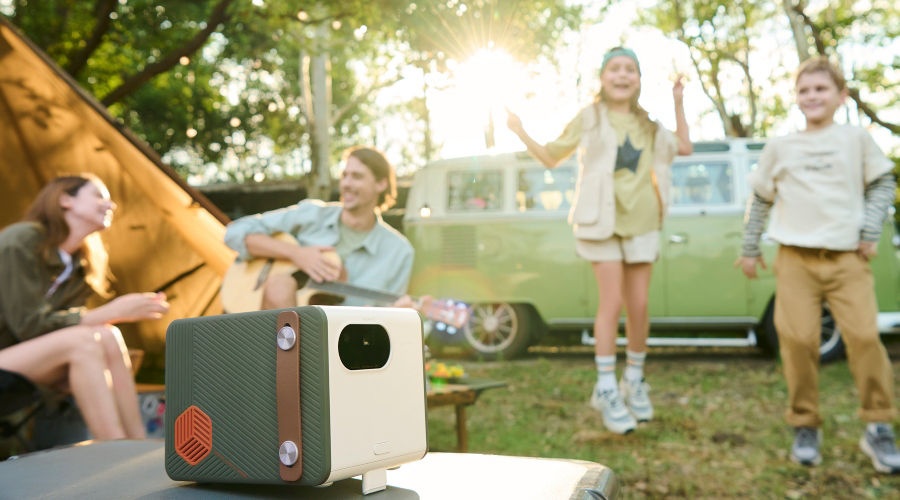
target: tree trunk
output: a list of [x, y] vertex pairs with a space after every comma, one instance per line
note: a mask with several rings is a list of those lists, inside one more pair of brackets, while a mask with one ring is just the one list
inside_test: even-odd
[[[804, 61], [810, 57], [810, 47], [806, 33], [805, 26], [802, 18], [798, 15], [797, 10], [794, 5], [794, 0], [783, 0], [782, 5], [789, 21], [800, 62]], [[800, 2], [799, 9], [803, 9], [802, 0], [797, 0]]]
[[428, 93], [428, 86], [426, 78], [427, 74], [423, 76], [423, 95], [422, 102], [424, 126], [424, 156], [426, 163], [432, 160], [432, 151], [433, 147], [431, 137], [431, 125], [430, 112], [427, 99]]
[[330, 115], [329, 62], [327, 50], [329, 32], [327, 23], [320, 23], [316, 30], [316, 37], [317, 49], [310, 62], [311, 116], [310, 132], [312, 156], [312, 170], [315, 174], [315, 183], [312, 187], [312, 197], [328, 201], [331, 193], [332, 181], [330, 159]]
[[[888, 122], [879, 117], [876, 111], [866, 102], [861, 97], [859, 89], [848, 86], [850, 96], [856, 103], [859, 110], [863, 112], [871, 121], [889, 130], [895, 134], [900, 133], [900, 124], [896, 123]], [[802, 21], [803, 25], [809, 29], [816, 46], [817, 51], [819, 55], [826, 55], [825, 44], [821, 34], [821, 27], [817, 26], [809, 16], [805, 12], [803, 3], [792, 7], [792, 9], [798, 19]], [[801, 61], [805, 59], [801, 55]]]
[[110, 28], [112, 20], [110, 17], [111, 13], [115, 11], [118, 4], [118, 0], [97, 0], [95, 7], [95, 25], [90, 37], [86, 41], [84, 46], [71, 57], [65, 69], [72, 77], [77, 77], [78, 73], [83, 69], [90, 57], [100, 45], [103, 38]]

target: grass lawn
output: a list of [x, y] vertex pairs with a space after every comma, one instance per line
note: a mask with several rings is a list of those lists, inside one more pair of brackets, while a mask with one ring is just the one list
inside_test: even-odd
[[[598, 413], [586, 404], [596, 376], [591, 348], [534, 348], [522, 360], [494, 362], [451, 361], [462, 364], [470, 378], [505, 380], [509, 387], [486, 391], [468, 411], [469, 451], [475, 453], [583, 459], [608, 465], [624, 485], [624, 498], [698, 497], [703, 498], [900, 498], [900, 476], [878, 475], [857, 445], [864, 426], [857, 418], [858, 397], [846, 360], [823, 366], [820, 375], [820, 400], [824, 419], [823, 465], [811, 469], [789, 461], [788, 452], [793, 436], [782, 417], [786, 402], [786, 387], [778, 365], [755, 350], [651, 349], [646, 372], [655, 408], [654, 421], [640, 425], [636, 432], [623, 437], [605, 431]], [[430, 449], [451, 450], [455, 447], [452, 407], [441, 407], [428, 412]], [[896, 375], [900, 373], [900, 341], [887, 344]], [[900, 392], [895, 391], [895, 399], [900, 402]], [[620, 374], [624, 354], [620, 353]]]

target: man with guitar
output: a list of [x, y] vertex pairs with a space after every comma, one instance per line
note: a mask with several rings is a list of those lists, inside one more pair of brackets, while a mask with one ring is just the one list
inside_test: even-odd
[[[226, 230], [225, 241], [228, 246], [239, 252], [238, 261], [261, 260], [270, 262], [269, 266], [249, 288], [258, 288], [261, 292], [261, 303], [251, 304], [246, 300], [236, 302], [248, 310], [290, 307], [298, 305], [298, 290], [304, 287], [293, 272], [272, 272], [271, 262], [280, 261], [308, 275], [311, 287], [346, 279], [350, 289], [371, 289], [383, 292], [381, 300], [392, 299], [394, 306], [412, 306], [412, 301], [406, 292], [413, 262], [414, 250], [406, 238], [383, 221], [379, 214], [394, 204], [396, 196], [395, 170], [381, 153], [372, 148], [354, 147], [344, 153], [345, 166], [340, 181], [340, 203], [327, 203], [317, 200], [304, 200], [296, 205], [256, 215], [243, 217], [229, 224]], [[374, 299], [348, 293], [343, 305], [363, 305], [372, 303]], [[223, 304], [232, 290], [227, 290], [229, 279], [223, 287]], [[290, 235], [289, 239], [274, 237], [279, 233]], [[226, 312], [239, 312], [230, 309], [226, 303]]]

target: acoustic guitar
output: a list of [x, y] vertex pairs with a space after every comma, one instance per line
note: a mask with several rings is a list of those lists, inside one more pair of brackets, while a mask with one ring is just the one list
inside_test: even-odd
[[[298, 269], [291, 261], [276, 259], [255, 258], [245, 261], [235, 261], [229, 268], [224, 276], [220, 295], [224, 310], [229, 313], [256, 311], [261, 309], [264, 284], [270, 275], [292, 275], [299, 285], [296, 297], [297, 305], [339, 305], [348, 296], [366, 299], [379, 304], [391, 304], [402, 296], [393, 293], [361, 287], [341, 281], [314, 282], [305, 272]], [[435, 326], [440, 330], [461, 328], [468, 322], [471, 310], [466, 303], [449, 299], [434, 299], [429, 302], [413, 297], [413, 306], [427, 318], [435, 322]], [[280, 233], [273, 236], [277, 239], [297, 245], [297, 241], [290, 234]], [[326, 252], [327, 257], [340, 265], [340, 259], [335, 252]]]

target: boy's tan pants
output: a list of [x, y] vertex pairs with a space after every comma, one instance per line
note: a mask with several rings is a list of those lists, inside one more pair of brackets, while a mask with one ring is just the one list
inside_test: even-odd
[[776, 277], [775, 324], [779, 339], [783, 367], [789, 393], [789, 407], [786, 413], [787, 423], [792, 426], [820, 427], [822, 422], [818, 409], [818, 376], [822, 302], [826, 301], [839, 328], [845, 345], [850, 368], [861, 399], [860, 418], [867, 422], [889, 422], [895, 414], [892, 401], [893, 389], [892, 369], [886, 352], [880, 340], [877, 325], [877, 306], [874, 293], [874, 282], [869, 264], [853, 251], [842, 252], [782, 245], [778, 250], [773, 269]]

